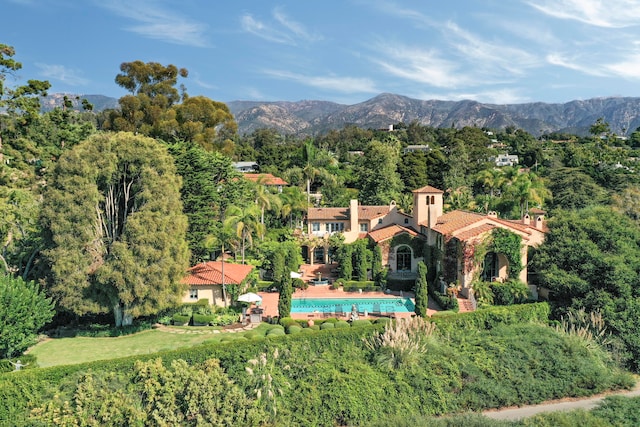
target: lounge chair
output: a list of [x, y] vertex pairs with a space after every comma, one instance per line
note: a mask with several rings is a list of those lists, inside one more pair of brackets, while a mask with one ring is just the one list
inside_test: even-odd
[[380, 305], [379, 303], [374, 303], [373, 306], [372, 310], [372, 314], [376, 316], [381, 316], [381, 312]]

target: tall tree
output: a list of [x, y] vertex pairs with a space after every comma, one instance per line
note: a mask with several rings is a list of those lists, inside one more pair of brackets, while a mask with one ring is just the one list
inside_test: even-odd
[[426, 265], [422, 260], [418, 264], [418, 274], [416, 279], [415, 288], [415, 312], [418, 316], [423, 317], [427, 317], [428, 300], [427, 279], [427, 269]]
[[224, 214], [229, 206], [243, 206], [251, 201], [250, 182], [244, 179], [233, 167], [231, 159], [216, 152], [208, 152], [198, 145], [193, 143], [178, 143], [170, 146], [170, 150], [174, 157], [178, 174], [182, 176], [181, 197], [185, 212], [189, 221], [189, 229], [187, 235], [193, 264], [210, 259], [211, 251], [205, 242], [207, 235], [212, 234], [223, 219]]
[[255, 205], [248, 205], [243, 208], [236, 206], [231, 206], [227, 211], [225, 217], [225, 224], [228, 224], [231, 228], [235, 229], [236, 235], [240, 240], [241, 244], [241, 251], [242, 263], [245, 264], [245, 251], [247, 244], [251, 246], [253, 242], [253, 235], [264, 236], [264, 227], [259, 221], [259, 208]]
[[403, 189], [403, 184], [397, 171], [397, 167], [399, 159], [399, 148], [397, 144], [389, 143], [383, 143], [375, 140], [370, 143], [365, 152], [358, 167], [357, 174], [357, 181], [359, 185], [360, 192], [359, 199], [364, 205], [385, 205], [396, 199]]
[[106, 312], [113, 313], [116, 326], [130, 324], [134, 317], [152, 314], [177, 302], [184, 289], [181, 279], [188, 266], [188, 249], [185, 237], [187, 225], [179, 195], [180, 184], [172, 159], [164, 147], [152, 139], [127, 133], [95, 135], [63, 155], [55, 168], [45, 195], [42, 218], [48, 244], [46, 255], [51, 265], [50, 291], [60, 307], [78, 314]]

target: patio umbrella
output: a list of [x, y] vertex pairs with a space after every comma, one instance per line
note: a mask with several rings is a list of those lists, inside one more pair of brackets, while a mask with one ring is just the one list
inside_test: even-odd
[[237, 300], [243, 302], [253, 303], [257, 303], [262, 301], [262, 297], [256, 293], [250, 292], [240, 295]]

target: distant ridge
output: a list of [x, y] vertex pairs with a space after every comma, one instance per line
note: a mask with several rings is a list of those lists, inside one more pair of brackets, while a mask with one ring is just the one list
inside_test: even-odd
[[287, 134], [313, 135], [350, 125], [366, 128], [387, 128], [390, 124], [416, 122], [433, 127], [460, 127], [469, 126], [503, 129], [509, 126], [522, 129], [536, 136], [552, 132], [564, 132], [582, 135], [587, 134], [590, 126], [600, 117], [610, 124], [611, 131], [619, 135], [627, 135], [640, 126], [640, 98], [628, 97], [607, 97], [553, 104], [539, 102], [520, 104], [487, 104], [469, 100], [462, 101], [420, 100], [394, 94], [384, 93], [364, 102], [352, 105], [344, 105], [320, 101], [280, 102], [249, 102], [235, 101], [226, 103], [237, 119], [240, 133], [249, 133], [258, 128], [269, 127]]
[[[604, 118], [616, 135], [628, 135], [640, 126], [640, 97], [606, 97], [552, 104], [539, 102], [520, 104], [489, 104], [468, 100], [461, 101], [419, 100], [395, 94], [384, 93], [361, 103], [346, 105], [327, 101], [307, 100], [294, 102], [284, 101], [265, 102], [257, 101], [232, 101], [227, 104], [238, 122], [239, 134], [248, 134], [260, 128], [272, 128], [282, 134], [306, 136], [324, 133], [332, 129], [340, 129], [350, 124], [364, 128], [388, 128], [390, 124], [418, 122], [423, 125], [435, 127], [460, 127], [469, 126], [503, 129], [509, 126], [522, 129], [536, 136], [552, 132], [563, 132], [581, 135], [587, 134], [590, 126], [599, 118]], [[93, 104], [95, 112], [118, 107], [117, 99], [99, 95], [78, 95]], [[51, 94], [43, 101], [43, 110], [47, 111], [61, 105], [64, 94]], [[67, 94], [72, 99], [76, 96]]]

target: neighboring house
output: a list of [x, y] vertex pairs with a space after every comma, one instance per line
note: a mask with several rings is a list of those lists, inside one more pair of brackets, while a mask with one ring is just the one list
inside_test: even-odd
[[[223, 276], [222, 272], [224, 268], [224, 285], [242, 285], [250, 274], [254, 267], [250, 265], [236, 264], [218, 261], [209, 261], [198, 264], [188, 270], [188, 275], [181, 281], [190, 287], [182, 298], [182, 302], [196, 302], [202, 299], [207, 299], [210, 305], [225, 306], [222, 290]], [[227, 295], [228, 302], [230, 304], [229, 295]]]
[[429, 146], [430, 145], [409, 145], [404, 148], [403, 149], [403, 154], [409, 153], [412, 152], [428, 152], [431, 150]]
[[253, 161], [244, 161], [240, 162], [234, 162], [233, 165], [236, 171], [243, 173], [247, 173], [256, 172], [259, 168], [257, 162]]
[[[329, 235], [339, 232], [343, 234], [345, 243], [350, 243], [359, 238], [368, 238], [375, 244], [382, 247], [383, 263], [389, 270], [389, 277], [413, 278], [419, 262], [423, 261], [448, 283], [456, 284], [464, 296], [468, 296], [473, 280], [503, 281], [509, 278], [509, 256], [517, 256], [522, 267], [517, 278], [527, 284], [528, 248], [537, 246], [543, 242], [546, 228], [544, 222], [544, 211], [532, 209], [521, 220], [507, 220], [498, 218], [495, 212], [484, 214], [458, 210], [443, 213], [443, 192], [429, 185], [413, 191], [413, 216], [399, 211], [393, 202], [388, 206], [359, 206], [357, 200], [352, 200], [348, 208], [309, 208], [307, 220], [307, 252], [310, 262], [328, 262]], [[494, 229], [505, 229], [520, 237], [521, 245], [519, 254], [494, 253], [489, 243]], [[429, 259], [423, 253], [425, 244], [435, 250], [429, 252], [442, 254]]]
[[495, 157], [490, 157], [489, 160], [490, 162], [494, 162], [497, 167], [509, 166], [513, 166], [518, 164], [519, 160], [517, 155], [511, 155], [504, 153], [506, 154], [501, 154]]
[[255, 183], [260, 183], [266, 186], [275, 188], [279, 193], [282, 193], [283, 187], [289, 184], [281, 178], [275, 176], [271, 174], [265, 173], [245, 173], [243, 176], [247, 179]]

